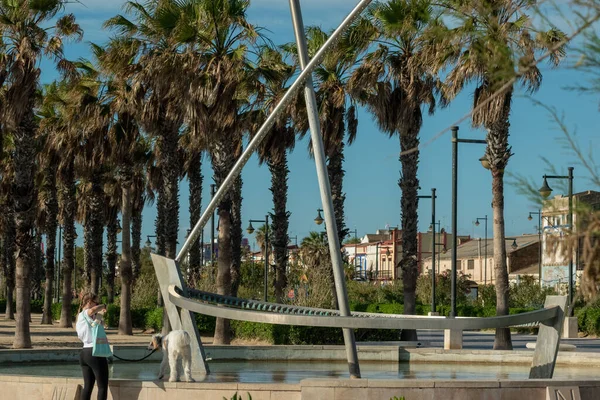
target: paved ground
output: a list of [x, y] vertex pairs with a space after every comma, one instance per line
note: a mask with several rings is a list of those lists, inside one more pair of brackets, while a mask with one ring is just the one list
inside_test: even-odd
[[[80, 347], [81, 343], [78, 338], [73, 325], [73, 329], [59, 328], [56, 322], [52, 325], [41, 325], [41, 314], [32, 314], [32, 321], [30, 325], [33, 348], [51, 348]], [[107, 329], [107, 336], [111, 344], [130, 345], [144, 345], [149, 344], [152, 332], [144, 332], [139, 329], [134, 329], [134, 336], [119, 335], [116, 329]], [[6, 319], [2, 317], [0, 320], [0, 349], [11, 349], [13, 343], [15, 328], [15, 321]], [[231, 344], [244, 345], [251, 345], [268, 344], [255, 341], [241, 341], [236, 340]], [[210, 337], [202, 337], [203, 344], [212, 344], [214, 338]]]
[[[33, 348], [51, 348], [80, 347], [81, 343], [78, 338], [74, 329], [59, 328], [56, 323], [52, 325], [41, 325], [41, 314], [33, 314], [30, 326]], [[151, 332], [144, 332], [138, 329], [134, 329], [134, 336], [118, 335], [117, 329], [107, 329], [107, 333], [110, 343], [125, 345], [144, 345], [150, 342]], [[494, 333], [490, 332], [464, 332], [463, 349], [493, 349]], [[7, 349], [12, 348], [15, 326], [14, 320], [0, 319], [0, 349]], [[561, 342], [576, 345], [576, 351], [591, 352], [600, 352], [600, 338], [580, 338], [578, 339], [563, 339]], [[418, 339], [426, 347], [442, 348], [444, 338], [443, 331], [418, 331]], [[536, 342], [536, 335], [522, 334], [513, 334], [512, 337], [514, 349], [525, 350], [527, 343]], [[260, 341], [234, 340], [232, 344], [237, 345], [268, 345]], [[203, 344], [212, 344], [213, 337], [202, 337]], [[386, 342], [386, 344], [401, 344], [401, 342]]]
[[[463, 349], [493, 349], [494, 335], [493, 331], [487, 332], [463, 332]], [[600, 339], [596, 338], [580, 338], [576, 339], [562, 339], [560, 342], [577, 346], [575, 351], [590, 352], [600, 352]], [[443, 348], [444, 334], [441, 330], [439, 331], [418, 331], [418, 339], [423, 343], [424, 347], [431, 346], [429, 347]], [[526, 343], [531, 343], [537, 341], [537, 336], [529, 334], [520, 334], [512, 333], [513, 348], [516, 350], [526, 350]], [[401, 342], [393, 342], [399, 344]]]

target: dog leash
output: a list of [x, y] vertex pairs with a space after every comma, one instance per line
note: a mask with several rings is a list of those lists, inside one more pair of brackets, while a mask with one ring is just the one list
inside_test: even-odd
[[117, 358], [119, 360], [129, 362], [138, 362], [142, 361], [146, 359], [150, 356], [155, 352], [157, 351], [157, 349], [153, 349], [151, 352], [142, 358], [140, 359], [130, 359], [122, 358], [118, 356], [115, 354], [113, 354], [113, 357]]

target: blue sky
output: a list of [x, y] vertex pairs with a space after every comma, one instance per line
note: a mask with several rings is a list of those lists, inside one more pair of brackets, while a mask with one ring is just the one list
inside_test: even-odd
[[[346, 149], [345, 180], [347, 227], [362, 236], [386, 225], [400, 226], [399, 153], [399, 140], [380, 133], [366, 110], [360, 110], [357, 141]], [[561, 134], [541, 107], [537, 107], [520, 91], [514, 99], [510, 122], [510, 140], [514, 154], [506, 171], [532, 177], [541, 185], [541, 175], [548, 172], [540, 157], [548, 158], [563, 172], [570, 164], [575, 166], [575, 191], [591, 189], [588, 181], [589, 175], [576, 163], [576, 159], [560, 145]], [[568, 125], [577, 129], [578, 140], [587, 147], [600, 149], [598, 98], [564, 89], [585, 82], [585, 76], [564, 67], [556, 69], [543, 65], [544, 82], [534, 98], [565, 113]], [[478, 162], [484, 150], [482, 145], [462, 144], [459, 149], [459, 233], [483, 238], [483, 224], [477, 228], [472, 224], [476, 217], [490, 216], [489, 233], [491, 237], [491, 176]], [[291, 213], [289, 233], [291, 237], [298, 236], [299, 241], [312, 230], [323, 229], [314, 224], [316, 209], [321, 207], [314, 161], [309, 158], [306, 141], [301, 141], [289, 158], [290, 170], [288, 209]], [[422, 194], [430, 194], [430, 188], [435, 187], [438, 193], [437, 214], [442, 226], [449, 230], [451, 219], [451, 149], [450, 136], [448, 132], [423, 149], [420, 155], [419, 176]], [[120, 12], [123, 0], [82, 0], [82, 4], [69, 4], [66, 10], [74, 13], [85, 32], [84, 43], [66, 45], [66, 55], [73, 59], [90, 56], [85, 42], [103, 43], [110, 35], [100, 27], [103, 21]], [[244, 219], [261, 219], [271, 209], [270, 176], [267, 168], [259, 166], [254, 156], [244, 169], [243, 210]], [[268, 34], [277, 44], [294, 40], [287, 0], [254, 0], [248, 12], [250, 21], [269, 30]], [[356, 1], [342, 0], [301, 0], [305, 25], [318, 25], [327, 30], [335, 28], [352, 8]], [[534, 232], [535, 221], [527, 221], [527, 214], [537, 207], [517, 192], [517, 188], [507, 183], [505, 187], [505, 206], [506, 234], [511, 236]], [[434, 116], [425, 116], [421, 134], [422, 144], [470, 111], [473, 87], [467, 87], [448, 108], [438, 110]], [[189, 225], [188, 202], [188, 187], [185, 181], [181, 183], [180, 246]], [[424, 232], [430, 224], [430, 200], [421, 200], [419, 229]], [[143, 236], [154, 233], [155, 207], [147, 207], [144, 213]], [[472, 129], [469, 122], [460, 124], [460, 137], [484, 139], [484, 131]], [[204, 158], [205, 184], [203, 206], [207, 206], [212, 174], [208, 158]], [[57, 76], [50, 64], [43, 62], [42, 81], [47, 82]], [[205, 238], [210, 235], [207, 228]], [[249, 241], [254, 244], [252, 234]]]

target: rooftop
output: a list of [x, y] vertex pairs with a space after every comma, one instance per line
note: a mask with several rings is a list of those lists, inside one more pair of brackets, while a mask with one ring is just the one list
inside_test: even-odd
[[[488, 257], [493, 257], [494, 253], [493, 242], [493, 238], [488, 238], [488, 240], [482, 239], [474, 239], [458, 246], [457, 249], [457, 259], [474, 258], [485, 255], [487, 246], [487, 253]], [[535, 235], [524, 235], [516, 237], [510, 237], [505, 240], [505, 246], [507, 254], [511, 253], [535, 244], [539, 242], [539, 237], [536, 233]], [[449, 247], [446, 252], [442, 252], [439, 256], [440, 259], [450, 259], [452, 255], [451, 249]], [[515, 250], [511, 247], [515, 239], [518, 246]]]

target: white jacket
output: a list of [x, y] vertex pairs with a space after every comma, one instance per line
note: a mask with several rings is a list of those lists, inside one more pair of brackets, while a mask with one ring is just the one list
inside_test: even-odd
[[83, 348], [89, 348], [93, 347], [93, 340], [92, 329], [87, 319], [91, 317], [86, 316], [87, 312], [87, 308], [82, 311], [77, 315], [76, 330], [79, 338], [83, 343]]

